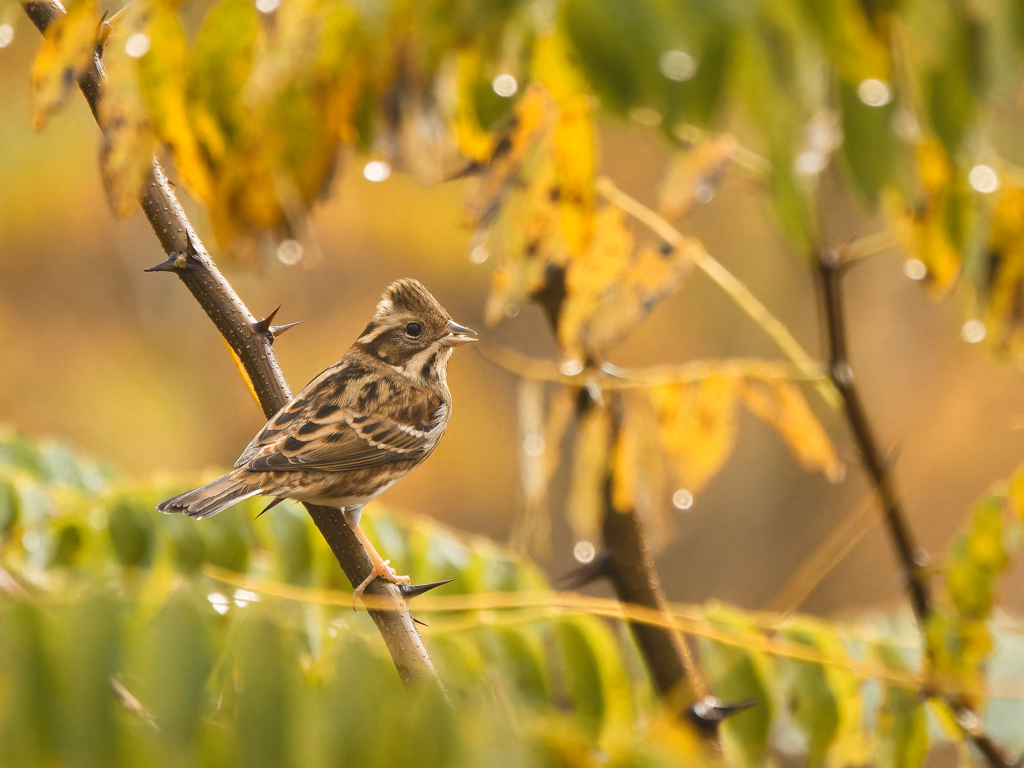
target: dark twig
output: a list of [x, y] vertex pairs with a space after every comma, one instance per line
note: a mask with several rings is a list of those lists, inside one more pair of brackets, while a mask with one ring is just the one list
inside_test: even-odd
[[[924, 638], [933, 605], [924, 559], [915, 545], [904, 508], [897, 492], [891, 470], [891, 463], [880, 449], [873, 433], [849, 363], [841, 281], [845, 270], [849, 265], [843, 262], [838, 251], [826, 248], [818, 257], [829, 341], [830, 375], [842, 398], [850, 427], [863, 461], [882, 502], [887, 529], [895, 547], [919, 630]], [[972, 707], [956, 697], [944, 697], [960, 727], [993, 768], [1010, 768], [1021, 764], [986, 733], [977, 714]]]
[[[291, 393], [271, 345], [274, 336], [254, 328], [255, 319], [211, 260], [184, 213], [155, 158], [140, 199], [141, 205], [168, 259], [158, 271], [173, 271], [196, 299], [238, 358], [265, 415], [268, 419], [290, 400]], [[385, 606], [368, 611], [383, 637], [403, 682], [408, 686], [419, 680], [431, 680], [440, 686], [439, 678], [398, 587], [377, 579], [365, 591], [377, 597], [376, 604]], [[372, 564], [368, 554], [338, 509], [304, 505], [334, 554], [349, 581], [356, 586], [371, 572]], [[104, 88], [103, 66], [98, 53], [79, 77], [79, 85], [97, 121]], [[41, 33], [65, 11], [53, 0], [27, 0], [23, 5], [28, 16]]]
[[919, 624], [924, 625], [930, 616], [931, 600], [923, 559], [914, 544], [902, 503], [897, 492], [890, 468], [871, 429], [863, 403], [857, 390], [849, 360], [840, 281], [843, 268], [835, 251], [828, 251], [819, 258], [829, 339], [829, 373], [842, 398], [849, 424], [867, 470], [881, 499], [886, 524], [897, 553], [908, 589], [913, 610]]

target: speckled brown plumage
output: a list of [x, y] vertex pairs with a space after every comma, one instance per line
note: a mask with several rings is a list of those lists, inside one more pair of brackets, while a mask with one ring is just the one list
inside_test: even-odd
[[[443, 436], [451, 416], [451, 395], [447, 385], [447, 363], [453, 347], [476, 340], [474, 332], [453, 322], [447, 312], [419, 282], [407, 278], [393, 283], [383, 294], [373, 318], [342, 359], [315, 378], [262, 428], [238, 459], [232, 471], [206, 485], [159, 504], [158, 510], [170, 513], [177, 512], [203, 519], [251, 496], [262, 495], [344, 508], [348, 521], [357, 529], [362, 507], [426, 459]], [[377, 574], [399, 579], [370, 547], [375, 570], [363, 587]]]

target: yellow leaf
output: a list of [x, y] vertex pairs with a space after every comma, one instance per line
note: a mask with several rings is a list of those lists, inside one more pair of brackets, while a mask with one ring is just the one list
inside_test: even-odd
[[659, 436], [675, 472], [685, 487], [693, 493], [699, 491], [722, 467], [735, 445], [736, 433], [736, 401], [739, 382], [735, 379], [715, 376], [693, 385], [667, 385], [651, 388], [649, 394], [659, 421]]
[[570, 262], [565, 277], [566, 295], [559, 318], [558, 335], [565, 357], [576, 359], [582, 358], [581, 344], [586, 324], [595, 313], [599, 302], [615, 285], [627, 268], [633, 248], [633, 238], [625, 224], [625, 215], [620, 208], [610, 206], [601, 210], [595, 218], [594, 236], [585, 253]]
[[648, 247], [634, 253], [625, 272], [618, 277], [598, 303], [586, 326], [584, 342], [589, 349], [607, 350], [619, 343], [642, 322], [657, 304], [675, 291], [694, 263], [691, 248], [699, 242], [693, 241], [686, 246], [669, 250]]
[[549, 124], [554, 116], [554, 107], [550, 95], [540, 87], [530, 86], [515, 105], [512, 123], [495, 137], [495, 149], [486, 160], [485, 170], [467, 197], [467, 211], [474, 225], [478, 227], [490, 223], [505, 191], [518, 176], [528, 156], [535, 148], [542, 133], [550, 128]]
[[548, 157], [542, 157], [524, 187], [509, 198], [503, 207], [501, 217], [495, 226], [494, 240], [501, 256], [501, 261], [494, 274], [491, 294], [488, 298], [486, 317], [489, 324], [497, 323], [512, 308], [530, 299], [543, 287], [552, 267], [563, 268], [571, 258], [561, 233], [559, 213], [549, 191], [554, 187], [554, 168]]
[[592, 111], [587, 100], [568, 110], [563, 109], [562, 115], [554, 127], [551, 146], [556, 174], [555, 178], [558, 203], [561, 215], [562, 234], [572, 253], [577, 256], [581, 255], [589, 245], [593, 228], [594, 208], [594, 186], [596, 142]]
[[60, 16], [47, 28], [43, 43], [38, 52], [31, 69], [30, 99], [33, 127], [37, 129], [44, 127], [50, 115], [64, 107], [70, 94], [77, 86], [77, 79], [91, 63], [96, 53], [96, 45], [100, 38], [100, 20], [96, 0], [80, 0], [69, 6], [67, 14]]
[[804, 4], [812, 13], [828, 53], [840, 75], [850, 83], [857, 84], [867, 78], [888, 79], [890, 66], [886, 45], [874, 31], [864, 6], [856, 0], [832, 0], [828, 2], [810, 2]]
[[695, 202], [707, 202], [732, 162], [738, 146], [734, 137], [728, 133], [705, 140], [687, 151], [680, 151], [673, 154], [668, 171], [659, 191], [659, 205], [662, 216], [670, 220], [675, 220], [686, 215]]
[[831, 481], [838, 481], [843, 475], [843, 466], [830, 439], [813, 413], [799, 388], [790, 382], [779, 380], [761, 381], [749, 380], [743, 382], [740, 392], [740, 397], [749, 410], [772, 426], [784, 439], [800, 464], [806, 469], [822, 471]]
[[[124, 51], [124, 45], [114, 44], [107, 49], [104, 59], [107, 82], [103, 99], [100, 103], [99, 120], [102, 130], [101, 159], [101, 171], [108, 197], [117, 215], [123, 218], [132, 214], [138, 208], [138, 198], [150, 173], [158, 141], [139, 89], [136, 73], [136, 62]], [[122, 41], [142, 28], [142, 7], [133, 3], [125, 7], [119, 15], [114, 41]]]
[[[583, 77], [570, 60], [562, 38], [546, 34], [534, 46], [533, 72], [540, 86], [529, 90], [521, 99], [510, 127], [491, 136], [485, 153], [482, 138], [477, 149], [472, 129], [465, 129], [467, 152], [485, 158], [488, 171], [471, 196], [468, 209], [476, 226], [491, 227], [490, 240], [500, 259], [487, 307], [487, 322], [495, 323], [516, 306], [534, 298], [559, 281], [562, 271], [573, 258], [584, 258], [594, 233], [596, 133], [593, 101]], [[507, 193], [508, 198], [502, 206], [501, 198]]]
[[551, 149], [556, 171], [555, 179], [564, 236], [571, 252], [579, 257], [585, 250], [591, 236], [594, 205], [594, 178], [596, 166], [596, 132], [594, 124], [593, 100], [583, 75], [570, 59], [565, 39], [558, 35], [547, 35], [537, 41], [533, 65], [535, 78], [551, 92], [559, 108], [560, 114], [552, 132]]
[[158, 4], [150, 10], [149, 34], [151, 42], [149, 52], [138, 60], [139, 86], [148, 108], [154, 128], [160, 139], [170, 147], [182, 182], [197, 200], [208, 206], [212, 203], [214, 183], [207, 157], [217, 154], [216, 149], [211, 153], [202, 150], [190, 121], [190, 116], [202, 119], [192, 109], [186, 94], [190, 59], [183, 31], [173, 10]]
[[992, 213], [989, 246], [990, 271], [984, 316], [986, 328], [990, 331], [988, 338], [996, 347], [1018, 359], [1024, 356], [1024, 313], [1024, 189], [1014, 186], [1005, 190], [999, 198]]
[[917, 258], [926, 266], [933, 293], [940, 296], [953, 285], [960, 273], [963, 257], [951, 233], [951, 227], [964, 231], [966, 227], [966, 209], [959, 200], [960, 191], [956, 188], [954, 169], [944, 148], [937, 140], [920, 143], [917, 148], [917, 167], [922, 196], [916, 205], [907, 202], [894, 190], [885, 191], [883, 198], [884, 208], [903, 251], [909, 257]]
[[594, 406], [580, 418], [577, 430], [572, 477], [567, 506], [567, 517], [575, 535], [581, 538], [594, 540], [598, 535], [605, 506], [605, 485], [608, 472], [608, 466], [611, 419], [607, 408]]
[[520, 449], [520, 471], [525, 503], [522, 517], [515, 523], [511, 539], [522, 551], [531, 546], [540, 554], [550, 553], [550, 519], [548, 507], [548, 487], [558, 468], [561, 455], [561, 445], [575, 409], [576, 392], [566, 387], [559, 387], [551, 399], [545, 419], [544, 408], [545, 385], [540, 381], [523, 378], [520, 383], [518, 404]]
[[625, 398], [623, 416], [611, 457], [611, 498], [613, 508], [620, 512], [632, 511], [640, 516], [647, 544], [655, 553], [669, 540], [674, 527], [675, 516], [670, 514], [673, 509], [669, 503], [671, 492], [668, 488], [663, 448], [658, 436], [658, 422], [646, 398]]
[[461, 49], [457, 55], [457, 70], [458, 96], [455, 120], [455, 132], [460, 150], [467, 157], [481, 163], [487, 161], [492, 154], [494, 147], [492, 134], [483, 128], [480, 124], [476, 101], [476, 88], [481, 76], [482, 55], [479, 45]]

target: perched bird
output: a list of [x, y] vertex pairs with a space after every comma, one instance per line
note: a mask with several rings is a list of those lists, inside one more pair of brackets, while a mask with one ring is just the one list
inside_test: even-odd
[[427, 459], [442, 438], [451, 418], [452, 399], [447, 383], [447, 364], [454, 347], [476, 341], [477, 333], [456, 323], [422, 284], [411, 278], [393, 282], [385, 291], [369, 324], [341, 360], [321, 373], [275, 415], [252, 440], [230, 472], [203, 486], [160, 503], [156, 509], [168, 513], [181, 512], [191, 517], [206, 518], [256, 494], [276, 498], [265, 510], [287, 499], [343, 509], [345, 518], [370, 554], [374, 569], [355, 590], [354, 604], [378, 575], [394, 583], [409, 583], [409, 576], [399, 576], [379, 555], [359, 526], [363, 506]]

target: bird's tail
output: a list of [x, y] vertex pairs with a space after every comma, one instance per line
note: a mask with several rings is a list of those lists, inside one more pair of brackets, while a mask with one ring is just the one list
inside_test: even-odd
[[169, 513], [181, 512], [190, 517], [201, 519], [210, 517], [239, 502], [261, 493], [261, 488], [258, 482], [247, 481], [233, 473], [229, 473], [201, 487], [182, 494], [163, 502], [156, 507], [158, 511]]

